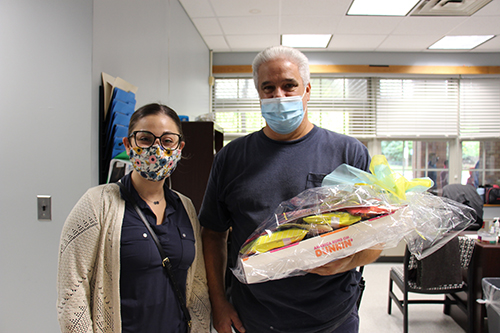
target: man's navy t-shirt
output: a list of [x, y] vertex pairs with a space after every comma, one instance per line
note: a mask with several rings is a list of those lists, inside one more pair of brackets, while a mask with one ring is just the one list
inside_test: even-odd
[[[234, 261], [241, 246], [254, 230], [271, 215], [281, 202], [290, 199], [306, 189], [320, 186], [324, 176], [330, 173], [340, 165], [345, 163], [363, 170], [368, 170], [370, 159], [367, 149], [356, 139], [314, 126], [307, 135], [295, 141], [276, 141], [267, 137], [262, 130], [231, 142], [216, 155], [199, 217], [202, 226], [212, 230], [222, 232], [232, 226], [232, 239], [229, 257]], [[326, 277], [313, 274], [250, 285], [242, 284], [233, 276], [231, 292], [232, 301], [248, 333], [269, 331], [284, 332], [308, 332], [333, 327], [351, 311], [357, 300], [359, 275], [355, 270], [344, 273]]]

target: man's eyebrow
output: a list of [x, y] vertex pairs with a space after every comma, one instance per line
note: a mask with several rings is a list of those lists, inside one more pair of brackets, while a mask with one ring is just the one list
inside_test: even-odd
[[265, 81], [261, 83], [260, 86], [263, 87], [271, 83], [271, 81]]
[[289, 78], [291, 79], [285, 79], [286, 82], [294, 83], [298, 83], [299, 81], [294, 78]]
[[[284, 82], [298, 84], [299, 81], [294, 78], [283, 79]], [[267, 85], [268, 85], [273, 83], [270, 81], [265, 81], [261, 83], [260, 86], [263, 87]]]

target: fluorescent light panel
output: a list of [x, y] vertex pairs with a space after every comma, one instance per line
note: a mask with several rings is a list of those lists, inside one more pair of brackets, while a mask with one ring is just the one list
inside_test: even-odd
[[481, 35], [477, 36], [446, 36], [441, 39], [432, 45], [428, 49], [432, 50], [441, 49], [454, 50], [452, 49], [461, 50], [470, 50], [487, 41], [496, 36], [494, 35]]
[[331, 40], [332, 36], [331, 34], [283, 34], [281, 37], [281, 45], [299, 48], [326, 48]]
[[420, 0], [354, 0], [347, 14], [348, 15], [364, 15], [387, 16], [406, 16], [412, 9]]

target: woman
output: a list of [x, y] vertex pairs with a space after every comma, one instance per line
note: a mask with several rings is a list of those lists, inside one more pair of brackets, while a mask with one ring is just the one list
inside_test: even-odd
[[[89, 189], [75, 206], [66, 221], [62, 231], [59, 258], [58, 283], [58, 314], [61, 330], [66, 332], [189, 332], [188, 324], [166, 271], [162, 266], [162, 259], [154, 241], [126, 193], [116, 184], [106, 184]], [[123, 142], [134, 169], [120, 180], [140, 209], [155, 232], [165, 252], [170, 259], [177, 284], [186, 302], [192, 321], [191, 332], [209, 332], [210, 320], [210, 309], [200, 235], [200, 228], [194, 207], [190, 199], [168, 188], [165, 181], [175, 168], [185, 144], [182, 136], [180, 120], [175, 111], [163, 105], [149, 104], [137, 110], [131, 117], [127, 136]]]

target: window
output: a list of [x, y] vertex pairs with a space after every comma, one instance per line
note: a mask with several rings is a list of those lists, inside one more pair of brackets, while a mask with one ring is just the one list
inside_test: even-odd
[[433, 180], [434, 185], [429, 191], [435, 194], [441, 194], [443, 186], [448, 184], [449, 143], [446, 141], [388, 141], [386, 140], [381, 142], [382, 154], [385, 155], [392, 170], [401, 174], [408, 179], [424, 177], [428, 177]]
[[478, 186], [487, 185], [500, 184], [500, 140], [489, 140], [487, 141], [466, 141], [462, 142], [462, 172], [461, 183], [474, 185], [477, 189]]
[[427, 137], [431, 138], [442, 137], [458, 137], [458, 81], [453, 79], [379, 79], [378, 83], [376, 104], [377, 124], [377, 137]]
[[382, 153], [386, 158], [392, 170], [399, 173], [408, 179], [414, 178], [413, 171], [413, 141], [382, 141], [381, 143]]
[[[311, 99], [308, 104], [309, 116], [312, 122], [319, 126], [359, 138], [454, 138], [459, 137], [473, 139], [479, 136], [500, 137], [500, 79], [461, 79], [439, 78], [412, 79], [402, 78], [342, 78], [323, 75], [311, 75]], [[259, 98], [251, 77], [226, 78], [222, 77], [215, 80], [212, 99], [212, 110], [216, 121], [224, 130], [226, 134], [246, 134], [260, 129], [266, 124], [260, 115]]]
[[[359, 137], [375, 137], [375, 117], [372, 98], [369, 93], [369, 80], [365, 78], [329, 78], [317, 77], [311, 79], [311, 84], [314, 88], [311, 93], [311, 99], [308, 105], [309, 119], [317, 125], [338, 132]], [[223, 128], [225, 135], [235, 136], [252, 132], [260, 129], [266, 125], [260, 114], [260, 104], [258, 95], [252, 78], [216, 78], [213, 93], [212, 111], [219, 126]]]
[[460, 137], [463, 139], [477, 140], [481, 138], [500, 138], [500, 79], [489, 79], [462, 79], [460, 82]]
[[266, 124], [261, 116], [259, 98], [256, 89], [255, 90], [253, 79], [249, 78], [217, 78], [214, 85], [212, 109], [216, 123], [224, 130], [225, 136], [250, 133], [260, 129]]
[[357, 137], [375, 137], [375, 114], [373, 104], [374, 102], [369, 89], [371, 82], [368, 78], [341, 78], [317, 77], [311, 79], [311, 96], [308, 106], [309, 119], [315, 124], [321, 127], [334, 131]]
[[[500, 77], [478, 78], [439, 78], [338, 77], [324, 74], [318, 75], [312, 74], [311, 79], [311, 99], [308, 104], [309, 119], [316, 125], [357, 138], [372, 150], [386, 155], [391, 167], [408, 178], [429, 176], [436, 183], [431, 192], [440, 194], [444, 185], [455, 182], [470, 183], [476, 186], [487, 184], [500, 184]], [[226, 140], [259, 130], [266, 125], [260, 114], [259, 98], [251, 77], [216, 77], [212, 98], [212, 116], [224, 131]]]

